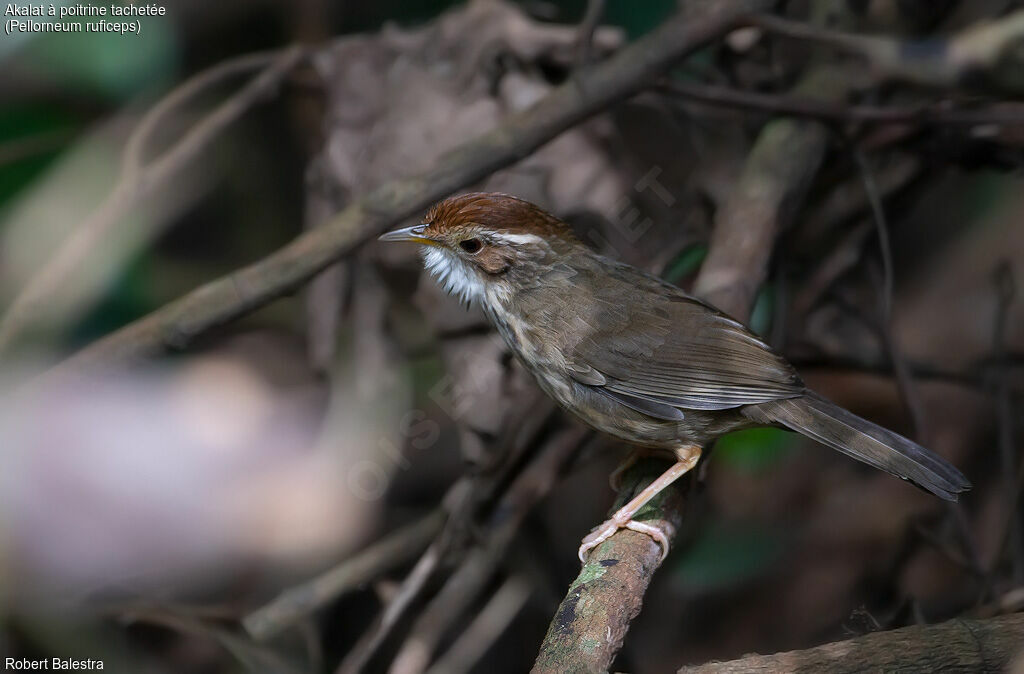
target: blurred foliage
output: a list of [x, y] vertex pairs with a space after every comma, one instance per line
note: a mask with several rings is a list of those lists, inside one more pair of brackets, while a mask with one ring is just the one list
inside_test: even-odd
[[78, 324], [68, 338], [74, 344], [86, 344], [98, 338], [114, 329], [146, 314], [159, 296], [154, 292], [152, 278], [156, 265], [153, 260], [153, 254], [147, 253], [128, 263], [124, 270], [109, 283], [109, 290], [84, 318]]
[[[116, 103], [122, 102], [142, 92], [163, 89], [176, 79], [180, 45], [170, 18], [166, 17], [145, 17], [141, 34], [137, 36], [102, 33], [42, 33], [35, 35], [25, 44], [19, 57], [30, 66], [30, 74], [41, 82], [60, 88], [70, 95], [81, 94]], [[88, 18], [69, 20], [83, 23]]]
[[750, 328], [756, 333], [762, 337], [766, 336], [771, 325], [775, 309], [776, 299], [775, 284], [769, 282], [762, 285], [757, 294], [753, 308], [752, 307], [749, 323]]
[[[29, 186], [70, 141], [73, 133], [79, 130], [80, 122], [73, 113], [60, 106], [41, 102], [10, 102], [0, 106], [0, 148], [10, 148], [10, 156], [0, 163], [0, 211], [22, 189]], [[20, 144], [23, 149], [19, 149], [15, 144]]]
[[785, 548], [785, 539], [782, 532], [771, 530], [758, 523], [740, 523], [719, 521], [700, 530], [695, 539], [673, 565], [673, 578], [687, 593], [706, 593], [737, 585], [750, 580], [766, 572], [774, 561], [779, 559]]
[[695, 274], [708, 253], [708, 244], [700, 243], [685, 249], [668, 265], [662, 276], [667, 281], [674, 284], [681, 284], [688, 278]]
[[720, 438], [715, 446], [713, 457], [715, 461], [721, 461], [733, 469], [753, 474], [762, 473], [780, 463], [794, 448], [800, 437], [794, 433], [776, 428], [756, 428], [733, 432]]

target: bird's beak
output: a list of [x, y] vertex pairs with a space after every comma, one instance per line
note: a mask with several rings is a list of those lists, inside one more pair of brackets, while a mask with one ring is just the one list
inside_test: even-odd
[[379, 241], [408, 242], [413, 242], [428, 245], [436, 246], [441, 245], [433, 239], [423, 236], [425, 229], [425, 225], [420, 224], [391, 231], [384, 234], [379, 237]]

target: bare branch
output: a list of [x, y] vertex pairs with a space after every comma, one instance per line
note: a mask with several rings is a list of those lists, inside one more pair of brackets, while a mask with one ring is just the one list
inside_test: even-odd
[[397, 593], [389, 602], [371, 629], [364, 633], [354, 647], [345, 657], [336, 670], [337, 674], [353, 674], [364, 670], [369, 660], [376, 654], [377, 650], [388, 637], [434, 575], [440, 563], [447, 546], [443, 537], [434, 541], [417, 562], [413, 569], [403, 581]]
[[[587, 562], [571, 585], [548, 630], [533, 669], [533, 674], [554, 674], [569, 671], [606, 671], [621, 647], [633, 619], [639, 614], [646, 590], [660, 562], [661, 548], [650, 536], [625, 529], [618, 532], [591, 552]], [[684, 479], [661, 493], [638, 514], [645, 523], [656, 523], [657, 519], [669, 525], [666, 529], [677, 530], [681, 524], [684, 503], [683, 490], [693, 482]], [[662, 461], [642, 460], [627, 472], [614, 508], [618, 508], [665, 469]]]
[[575, 60], [576, 69], [590, 64], [594, 33], [604, 14], [605, 6], [605, 0], [589, 0], [584, 16], [580, 24], [577, 40]]
[[717, 106], [768, 113], [776, 115], [802, 117], [832, 122], [861, 122], [891, 124], [950, 125], [964, 126], [981, 125], [1000, 125], [1011, 126], [1024, 125], [1024, 104], [1009, 102], [998, 102], [979, 107], [960, 107], [945, 101], [908, 105], [851, 105], [795, 96], [767, 94], [693, 82], [672, 81], [659, 84], [657, 90], [682, 99]]
[[[824, 156], [829, 137], [828, 128], [816, 122], [783, 119], [769, 122], [762, 130], [748, 158], [732, 196], [717, 212], [708, 254], [694, 287], [694, 293], [731, 315], [742, 318], [749, 315], [757, 291], [766, 276], [768, 263], [775, 239], [783, 223], [800, 203]], [[845, 80], [830, 68], [822, 67], [810, 72], [797, 87], [798, 94], [829, 100], [840, 100], [845, 92]]]
[[528, 580], [518, 576], [513, 576], [504, 582], [473, 621], [460, 635], [448, 651], [428, 670], [428, 674], [453, 674], [470, 672], [491, 645], [502, 635], [526, 602], [532, 589]]
[[1024, 82], [1019, 75], [1022, 64], [1019, 50], [1015, 50], [1024, 35], [1024, 10], [1018, 10], [997, 20], [974, 25], [952, 36], [941, 38], [930, 37], [926, 40], [918, 40], [859, 34], [833, 30], [772, 15], [758, 15], [751, 22], [772, 33], [816, 42], [864, 57], [875, 71], [883, 78], [906, 81], [930, 87], [952, 88], [964, 85], [969, 78], [970, 84], [1010, 94], [1020, 94], [1024, 88]]
[[1020, 666], [1021, 646], [1024, 641], [1024, 614], [1016, 614], [987, 620], [953, 620], [936, 625], [907, 627], [889, 631], [878, 632], [805, 650], [766, 655], [752, 655], [728, 662], [715, 662], [680, 668], [677, 674], [775, 674], [787, 672], [828, 672], [832, 674], [858, 674], [864, 672], [899, 672], [903, 674], [929, 674], [933, 672], [970, 672], [980, 674], [994, 674], [1017, 670], [1013, 665]]
[[[305, 58], [305, 49], [293, 47], [279, 52], [254, 54], [237, 58], [200, 73], [180, 86], [160, 102], [142, 121], [126, 145], [121, 178], [102, 204], [77, 228], [69, 239], [16, 296], [0, 320], [0, 354], [7, 350], [22, 333], [38, 319], [43, 307], [62, 285], [72, 280], [74, 271], [95, 247], [99, 246], [117, 224], [128, 212], [153, 194], [201, 153], [203, 149], [227, 127], [278, 86], [282, 79]], [[172, 109], [224, 78], [264, 66], [265, 70], [226, 100], [194, 126], [171, 148], [150, 164], [143, 166], [142, 154], [154, 130]]]
[[[159, 101], [140, 121], [125, 146], [123, 157], [123, 169], [127, 180], [139, 179], [138, 173], [145, 167], [145, 154], [156, 130], [167, 121], [168, 115], [210, 88], [231, 78], [262, 68], [268, 68], [279, 62], [287, 66], [285, 72], [297, 63], [303, 51], [295, 46], [289, 49], [248, 54], [219, 63], [197, 74], [173, 90]], [[161, 158], [165, 161], [179, 152], [194, 153], [198, 146], [204, 144], [247, 109], [279, 81], [282, 69], [278, 66], [271, 72], [277, 72], [272, 82], [255, 87], [246, 87], [220, 106], [205, 120], [193, 128], [180, 143]]]
[[483, 591], [503, 559], [505, 553], [530, 511], [556, 485], [561, 474], [581, 445], [591, 436], [591, 432], [580, 426], [573, 426], [554, 435], [540, 450], [537, 457], [521, 472], [503, 495], [490, 517], [487, 540], [483, 546], [473, 550], [462, 562], [417, 620], [410, 635], [397, 655], [390, 670], [394, 674], [416, 674], [425, 670], [433, 654], [449, 627]]
[[346, 591], [374, 579], [382, 573], [402, 564], [412, 555], [418, 554], [434, 537], [444, 524], [445, 516], [444, 510], [438, 510], [417, 521], [398, 530], [324, 573], [296, 587], [290, 588], [266, 605], [248, 615], [243, 621], [243, 627], [257, 640], [262, 641], [268, 639], [332, 601]]

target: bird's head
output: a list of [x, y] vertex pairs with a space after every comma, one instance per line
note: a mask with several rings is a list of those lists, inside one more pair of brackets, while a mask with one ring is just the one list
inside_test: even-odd
[[403, 241], [421, 244], [424, 264], [449, 293], [465, 301], [486, 301], [514, 295], [514, 291], [534, 281], [543, 269], [580, 244], [566, 224], [533, 204], [512, 196], [496, 193], [471, 193], [448, 198], [432, 207], [421, 224], [392, 231], [380, 236], [381, 241]]

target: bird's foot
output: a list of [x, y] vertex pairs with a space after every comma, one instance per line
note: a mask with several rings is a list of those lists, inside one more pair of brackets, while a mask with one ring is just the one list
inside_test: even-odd
[[670, 550], [670, 541], [674, 534], [674, 529], [670, 523], [664, 521], [661, 526], [633, 520], [631, 517], [621, 518], [618, 511], [613, 517], [592, 530], [582, 541], [578, 551], [579, 560], [585, 564], [589, 552], [611, 537], [619, 530], [624, 528], [648, 535], [659, 544], [661, 551], [659, 564], [664, 561]]

